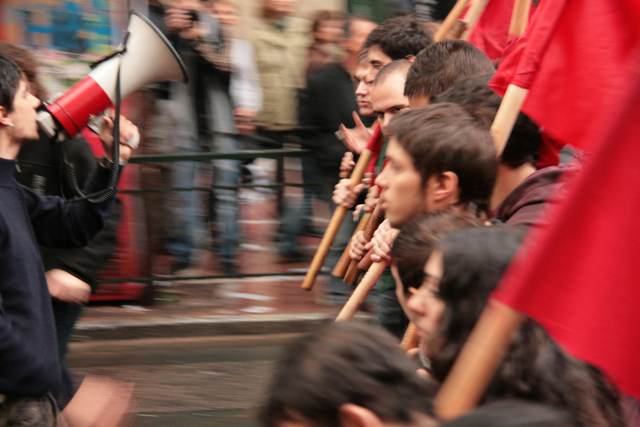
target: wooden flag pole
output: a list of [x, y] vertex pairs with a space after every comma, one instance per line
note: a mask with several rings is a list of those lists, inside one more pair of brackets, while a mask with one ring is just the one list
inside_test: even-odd
[[[345, 305], [338, 315], [336, 321], [348, 320], [352, 319], [360, 307], [375, 284], [381, 276], [386, 268], [390, 263], [390, 261], [380, 261], [373, 263], [346, 303]], [[396, 237], [400, 230], [393, 230], [392, 239]]]
[[512, 341], [514, 335], [524, 320], [525, 316], [509, 307], [495, 300], [490, 300], [463, 347], [452, 368], [442, 385], [434, 401], [434, 407], [437, 417], [444, 421], [458, 417], [471, 410], [476, 406], [484, 394]]
[[466, 24], [466, 28], [459, 39], [467, 41], [469, 37], [475, 26], [485, 10], [489, 0], [474, 0], [465, 16], [464, 20]]
[[459, 18], [462, 14], [466, 8], [470, 1], [471, 0], [457, 0], [457, 1], [453, 8], [439, 27], [434, 36], [434, 42], [439, 42], [445, 39], [446, 36], [458, 21]]
[[[343, 278], [349, 266], [351, 261], [350, 255], [351, 243], [351, 239], [348, 244], [341, 257], [332, 271], [332, 275], [339, 278]], [[366, 227], [371, 217], [371, 213], [365, 213], [360, 220], [351, 238], [360, 231], [363, 231]]]
[[530, 11], [531, 7], [531, 0], [515, 0], [514, 7], [512, 13], [509, 30], [508, 34], [513, 37], [518, 37], [523, 35], [526, 30], [527, 25]]
[[[380, 200], [379, 200], [364, 231], [364, 236], [367, 241], [370, 241], [374, 233], [384, 219], [384, 211], [380, 208], [381, 204]], [[360, 275], [360, 271], [358, 267], [359, 261], [355, 260], [351, 260], [350, 264], [343, 278], [344, 282], [355, 285]]]
[[381, 261], [372, 264], [372, 265], [354, 291], [338, 315], [335, 320], [340, 321], [349, 320], [353, 318], [371, 290], [374, 286], [382, 274], [389, 263], [385, 261]]
[[402, 340], [400, 344], [401, 349], [406, 352], [407, 351], [417, 347], [419, 340], [416, 327], [414, 323], [410, 322], [406, 330]]
[[[315, 281], [315, 279], [320, 270], [329, 251], [331, 245], [346, 214], [348, 209], [342, 206], [338, 206], [335, 210], [319, 246], [309, 268], [301, 287], [306, 290], [311, 290]], [[361, 181], [367, 166], [373, 155], [371, 150], [365, 149], [361, 154], [355, 167], [351, 174], [350, 183], [352, 188], [358, 185]]]
[[519, 113], [529, 91], [514, 85], [510, 84], [507, 88], [505, 95], [501, 103], [491, 128], [491, 133], [495, 144], [498, 157], [502, 154], [507, 141], [510, 135]]

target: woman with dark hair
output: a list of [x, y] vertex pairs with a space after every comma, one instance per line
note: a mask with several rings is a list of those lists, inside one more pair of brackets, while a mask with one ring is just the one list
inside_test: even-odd
[[[416, 325], [419, 336], [427, 342], [427, 356], [431, 363], [431, 374], [439, 383], [444, 380], [483, 310], [490, 294], [496, 287], [522, 241], [522, 234], [507, 226], [494, 226], [466, 229], [443, 236], [425, 265], [423, 282], [419, 289], [411, 289], [411, 296], [407, 302], [408, 316]], [[482, 403], [504, 399], [517, 398], [539, 402], [566, 409], [579, 420], [582, 426], [624, 426], [617, 390], [605, 380], [600, 371], [568, 355], [548, 336], [541, 326], [529, 319], [523, 325], [515, 337], [483, 398]]]
[[468, 227], [480, 226], [481, 222], [478, 218], [470, 213], [456, 213], [452, 211], [440, 211], [435, 213], [425, 214], [411, 220], [402, 226], [398, 235], [395, 239], [390, 254], [393, 261], [391, 267], [396, 283], [396, 293], [399, 301], [406, 313], [406, 300], [410, 295], [409, 288], [419, 288], [422, 283], [424, 275], [423, 269], [436, 244], [439, 235]]

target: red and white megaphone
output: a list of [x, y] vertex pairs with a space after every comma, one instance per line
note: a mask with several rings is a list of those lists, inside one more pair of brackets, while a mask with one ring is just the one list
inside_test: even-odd
[[54, 101], [48, 104], [38, 115], [38, 124], [51, 137], [56, 136], [60, 139], [73, 137], [85, 127], [92, 117], [101, 113], [116, 102], [116, 83], [119, 67], [120, 77], [120, 98], [124, 99], [142, 87], [150, 83], [173, 80], [188, 83], [188, 76], [183, 62], [168, 40], [150, 20], [136, 11], [131, 11], [123, 52], [112, 56], [102, 62], [83, 79]]

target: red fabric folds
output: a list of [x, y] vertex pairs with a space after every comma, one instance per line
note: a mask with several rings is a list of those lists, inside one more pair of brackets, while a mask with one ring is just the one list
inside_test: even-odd
[[640, 264], [640, 225], [637, 220], [640, 209], [640, 175], [637, 170], [640, 157], [640, 110], [635, 106], [640, 96], [640, 43], [636, 43], [636, 48], [626, 59], [629, 66], [615, 73], [621, 77], [609, 84], [609, 97], [590, 119], [581, 123], [583, 129], [577, 142], [593, 148], [582, 173], [566, 186], [567, 195], [555, 213], [549, 226], [532, 232], [523, 251], [519, 254], [492, 297], [528, 315], [542, 324], [550, 334], [571, 354], [601, 368], [625, 392], [640, 398]]
[[630, 55], [637, 43], [640, 24], [640, 3], [636, 0], [542, 0], [524, 37], [509, 49], [490, 85], [498, 93], [503, 95], [509, 82], [530, 91], [522, 110], [541, 126], [550, 139], [562, 145], [569, 144], [581, 149], [591, 150], [585, 133], [586, 125], [604, 112], [603, 103], [617, 87], [626, 70], [630, 65]]

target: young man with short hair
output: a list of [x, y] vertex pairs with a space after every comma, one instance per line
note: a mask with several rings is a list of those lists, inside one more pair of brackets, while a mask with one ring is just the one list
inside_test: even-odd
[[[115, 200], [114, 196], [101, 203], [66, 203], [61, 197], [41, 196], [16, 182], [15, 177], [18, 153], [25, 141], [39, 138], [35, 111], [41, 101], [31, 94], [25, 77], [11, 60], [0, 55], [0, 200], [0, 298], [4, 314], [0, 318], [0, 394], [4, 398], [0, 407], [0, 419], [12, 426], [15, 418], [26, 412], [41, 419], [38, 425], [55, 426], [57, 410], [55, 400], [61, 388], [61, 373], [50, 297], [38, 245], [49, 247], [79, 247], [85, 245], [103, 226], [112, 209]], [[105, 164], [111, 162], [113, 140], [109, 128], [100, 134], [106, 152], [101, 164], [87, 180], [84, 190], [84, 194], [92, 194], [107, 187], [111, 175]], [[121, 133], [120, 163], [126, 162], [131, 154], [131, 148], [121, 143], [130, 139], [137, 130], [129, 121], [121, 120]]]
[[491, 74], [496, 71], [494, 65], [484, 53], [470, 43], [460, 40], [445, 40], [433, 44], [421, 51], [417, 56], [408, 74], [404, 94], [409, 98], [411, 107], [413, 108], [429, 104], [431, 98], [443, 92], [458, 82], [473, 76]]
[[[531, 119], [521, 112], [518, 117], [502, 154], [499, 159], [497, 177], [489, 205], [493, 218], [510, 225], [525, 229], [549, 220], [545, 213], [550, 199], [563, 187], [567, 177], [580, 170], [580, 166], [575, 163], [558, 166], [550, 166], [537, 170], [536, 166], [542, 141], [541, 131]], [[460, 105], [479, 121], [489, 130], [502, 100], [487, 85], [491, 75], [485, 75], [464, 80], [435, 98], [433, 103], [452, 102]]]

